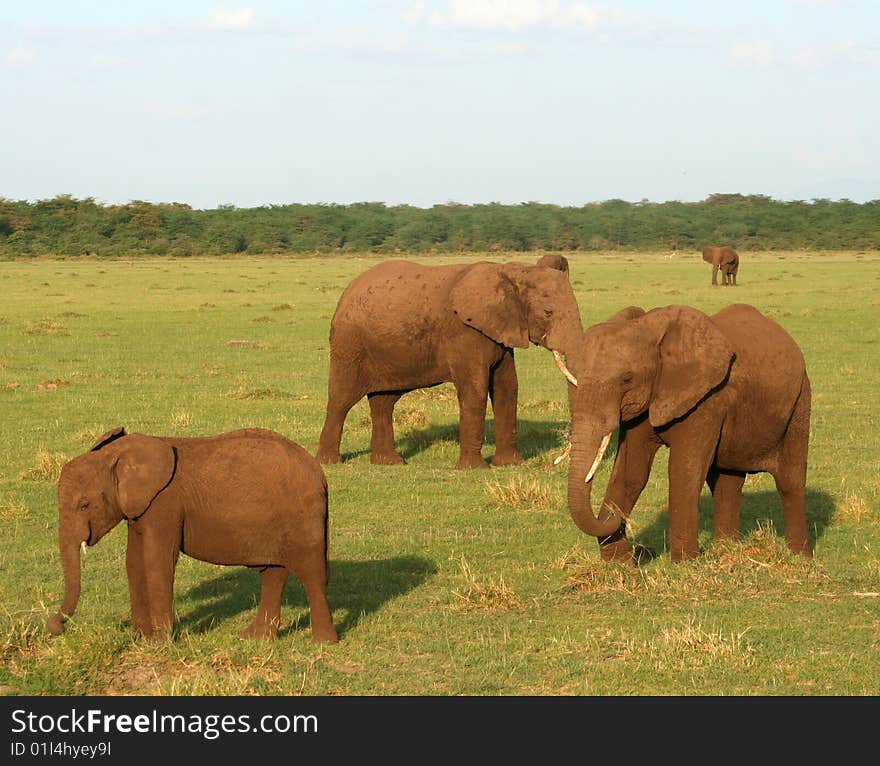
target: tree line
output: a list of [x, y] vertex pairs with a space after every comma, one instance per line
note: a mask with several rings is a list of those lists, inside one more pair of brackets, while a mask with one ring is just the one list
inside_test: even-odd
[[194, 209], [185, 204], [133, 201], [119, 206], [64, 195], [34, 202], [0, 199], [0, 255], [7, 257], [38, 256], [148, 256], [362, 252], [466, 252], [548, 250], [700, 250], [707, 244], [729, 244], [741, 250], [795, 250], [876, 249], [880, 243], [880, 199], [860, 204], [847, 200], [778, 201], [763, 195], [715, 194], [700, 202], [628, 202], [617, 198], [573, 208], [533, 202], [513, 205], [447, 203], [428, 208], [368, 202], [352, 204], [291, 204], [244, 208], [222, 205], [214, 209]]

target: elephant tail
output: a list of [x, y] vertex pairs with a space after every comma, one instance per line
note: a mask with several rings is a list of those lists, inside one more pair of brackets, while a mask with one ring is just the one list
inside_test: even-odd
[[325, 573], [325, 583], [329, 583], [329, 506], [328, 487], [326, 479], [324, 477], [323, 486], [324, 514], [324, 551]]

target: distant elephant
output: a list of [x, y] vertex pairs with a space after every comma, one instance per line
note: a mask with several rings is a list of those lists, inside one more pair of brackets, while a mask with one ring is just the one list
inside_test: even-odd
[[[715, 537], [739, 536], [741, 492], [747, 473], [771, 472], [782, 500], [787, 545], [792, 552], [811, 556], [805, 512], [805, 490], [811, 399], [810, 386], [801, 349], [784, 329], [749, 305], [734, 303], [711, 317], [688, 306], [670, 306], [646, 312], [634, 306], [587, 330], [580, 345], [564, 361], [576, 382], [569, 385], [572, 437], [568, 495], [570, 513], [579, 529], [598, 538], [603, 560], [630, 560], [623, 519], [628, 517], [648, 480], [654, 455], [660, 446], [669, 446], [669, 534], [671, 558], [675, 562], [698, 555], [698, 504], [703, 481], [708, 484], [714, 501]], [[598, 517], [594, 516], [590, 501], [592, 480], [614, 430], [619, 427], [619, 446], [612, 474]]]
[[[330, 327], [330, 361], [327, 410], [316, 456], [321, 463], [339, 463], [341, 435], [347, 412], [364, 396], [368, 396], [372, 421], [371, 462], [381, 464], [396, 464], [404, 462], [394, 448], [393, 407], [406, 392], [451, 381], [456, 387], [460, 413], [460, 445], [459, 468], [486, 467], [481, 451], [488, 394], [495, 414], [495, 466], [523, 462], [517, 448], [516, 412], [518, 387], [513, 348], [527, 348], [530, 342], [553, 350], [559, 364], [559, 352], [583, 331], [579, 310], [568, 276], [561, 269], [520, 263], [482, 263], [434, 266], [397, 260], [380, 263], [355, 279], [341, 295]], [[556, 265], [569, 266], [562, 256]]]
[[326, 479], [319, 464], [302, 447], [274, 432], [261, 429], [245, 429], [203, 438], [164, 438], [127, 433], [120, 427], [103, 435], [91, 449], [64, 465], [58, 482], [59, 542], [66, 587], [61, 611], [49, 618], [47, 628], [57, 636], [63, 629], [63, 622], [75, 612], [81, 590], [80, 547], [92, 546], [124, 519], [128, 526], [126, 561], [133, 627], [148, 638], [167, 634], [173, 621], [173, 580], [179, 552], [215, 564], [248, 566], [261, 572], [262, 590], [256, 618], [242, 636], [275, 639], [279, 625], [282, 592], [289, 572], [295, 573], [305, 587], [311, 615], [312, 637], [314, 641], [336, 641], [337, 637], [326, 597], [328, 512]]
[[569, 265], [568, 261], [563, 255], [555, 253], [543, 255], [537, 262], [537, 265], [556, 269], [567, 274], [569, 273]]
[[732, 247], [728, 246], [718, 247], [708, 246], [703, 249], [702, 254], [703, 260], [712, 265], [712, 285], [717, 286], [717, 273], [720, 269], [722, 273], [722, 286], [732, 285], [736, 287], [736, 279], [739, 263], [739, 255]]

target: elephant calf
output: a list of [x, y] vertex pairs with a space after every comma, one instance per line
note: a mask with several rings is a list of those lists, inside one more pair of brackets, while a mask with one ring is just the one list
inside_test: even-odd
[[338, 640], [326, 597], [328, 500], [326, 479], [320, 465], [300, 446], [271, 430], [245, 429], [203, 438], [163, 438], [127, 433], [119, 427], [102, 436], [89, 451], [65, 464], [58, 482], [59, 542], [66, 587], [61, 611], [48, 619], [47, 629], [57, 636], [77, 606], [80, 592], [80, 547], [92, 546], [124, 519], [128, 525], [127, 568], [133, 627], [147, 637], [168, 634], [173, 620], [173, 579], [179, 552], [215, 564], [248, 566], [261, 572], [263, 590], [255, 619], [242, 636], [275, 639], [279, 625], [282, 591], [290, 571], [303, 582], [310, 609], [313, 641]]

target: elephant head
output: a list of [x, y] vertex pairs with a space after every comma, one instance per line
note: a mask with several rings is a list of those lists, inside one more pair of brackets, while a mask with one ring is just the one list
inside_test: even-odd
[[637, 307], [628, 307], [603, 323], [592, 326], [583, 334], [581, 343], [566, 358], [572, 377], [568, 388], [572, 427], [568, 495], [569, 509], [575, 523], [583, 532], [603, 539], [617, 532], [622, 522], [611, 509], [601, 508], [598, 518], [593, 512], [591, 502], [592, 481], [613, 433], [621, 423], [647, 414], [652, 427], [661, 428], [686, 415], [726, 380], [734, 357], [733, 350], [724, 336], [705, 314], [687, 306], [671, 306], [646, 312]]
[[566, 272], [558, 267], [517, 263], [498, 264], [486, 262], [476, 264], [464, 272], [451, 290], [452, 310], [460, 320], [497, 342], [509, 347], [527, 348], [530, 342], [558, 352], [569, 348], [583, 332], [578, 305]]
[[170, 482], [175, 468], [174, 450], [160, 439], [139, 434], [126, 435], [124, 428], [117, 428], [103, 435], [88, 452], [68, 462], [62, 469], [58, 484], [59, 524], [59, 545], [65, 584], [63, 602], [59, 612], [49, 617], [47, 628], [55, 636], [62, 631], [64, 621], [74, 613], [79, 599], [81, 584], [80, 551], [95, 544], [124, 519], [134, 520], [144, 513], [154, 499]]

